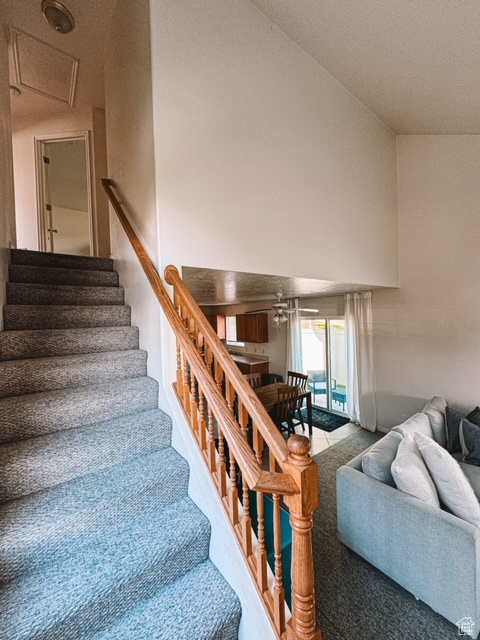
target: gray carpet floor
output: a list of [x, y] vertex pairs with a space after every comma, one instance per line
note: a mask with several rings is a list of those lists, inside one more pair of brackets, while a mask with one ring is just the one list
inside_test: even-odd
[[320, 505], [314, 516], [314, 553], [316, 580], [317, 618], [325, 640], [452, 640], [459, 637], [457, 628], [368, 563], [341, 543], [337, 537], [335, 476], [337, 469], [373, 443], [382, 434], [372, 434], [362, 430], [313, 457], [319, 466]]

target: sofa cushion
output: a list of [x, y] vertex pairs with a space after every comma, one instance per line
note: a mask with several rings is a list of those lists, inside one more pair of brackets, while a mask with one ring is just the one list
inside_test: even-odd
[[478, 426], [480, 426], [480, 407], [476, 406], [466, 417], [466, 419], [470, 421], [472, 423]]
[[362, 471], [367, 475], [379, 481], [394, 487], [395, 483], [391, 471], [391, 467], [397, 453], [398, 447], [402, 439], [401, 433], [390, 431], [376, 443], [369, 448], [362, 457]]
[[424, 413], [416, 413], [400, 425], [395, 426], [391, 431], [397, 432], [404, 436], [408, 434], [412, 435], [416, 432], [421, 433], [433, 439], [434, 437], [428, 416]]
[[434, 506], [440, 507], [437, 491], [423, 459], [411, 434], [408, 433], [404, 436], [399, 444], [397, 454], [392, 464], [391, 471], [393, 478], [398, 489]]
[[462, 460], [467, 463], [480, 466], [480, 427], [465, 418], [461, 420], [459, 432], [459, 436], [462, 452]]
[[446, 442], [446, 427], [445, 420], [446, 422], [445, 412], [447, 405], [447, 401], [443, 398], [435, 395], [431, 400], [430, 399], [422, 410], [422, 413], [424, 413], [428, 416], [433, 433], [435, 441], [439, 443], [441, 446], [445, 446]]
[[417, 432], [414, 436], [414, 440], [417, 445], [434, 482], [441, 501], [452, 513], [480, 528], [480, 506], [472, 488], [457, 461], [435, 441]]
[[447, 406], [446, 409], [446, 437], [447, 441], [446, 446], [447, 451], [452, 454], [461, 452], [461, 448], [459, 434], [460, 423], [464, 416], [458, 412]]

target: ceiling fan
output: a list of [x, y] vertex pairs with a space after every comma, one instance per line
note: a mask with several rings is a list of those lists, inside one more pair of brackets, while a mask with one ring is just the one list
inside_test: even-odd
[[268, 308], [249, 311], [245, 312], [247, 314], [255, 314], [274, 310], [275, 312], [273, 319], [277, 326], [288, 321], [288, 314], [294, 313], [296, 311], [317, 313], [319, 309], [307, 308], [297, 308], [289, 307], [287, 302], [282, 302], [283, 293], [279, 292], [275, 294], [277, 301]]

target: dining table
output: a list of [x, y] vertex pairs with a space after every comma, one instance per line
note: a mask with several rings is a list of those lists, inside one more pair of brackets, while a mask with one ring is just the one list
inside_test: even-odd
[[[254, 390], [257, 396], [267, 411], [273, 409], [278, 400], [278, 389], [287, 389], [290, 387], [285, 383], [278, 382], [255, 388]], [[306, 400], [307, 414], [307, 421], [309, 432], [309, 436], [312, 436], [313, 423], [312, 420], [312, 393], [308, 390], [303, 391], [299, 388], [298, 399]]]

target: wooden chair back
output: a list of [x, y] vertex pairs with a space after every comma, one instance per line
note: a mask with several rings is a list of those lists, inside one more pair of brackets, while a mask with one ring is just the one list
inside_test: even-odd
[[299, 372], [287, 371], [287, 378], [286, 383], [290, 386], [297, 386], [302, 392], [307, 390], [308, 376], [307, 374], [297, 373]]
[[261, 386], [262, 386], [261, 379], [261, 374], [259, 373], [250, 373], [248, 374], [244, 374], [245, 379], [246, 379], [252, 388], [257, 388]]
[[275, 422], [281, 431], [287, 430], [289, 435], [293, 435], [294, 431], [293, 417], [297, 408], [298, 398], [298, 386], [288, 386], [278, 389], [277, 403], [275, 410]]

